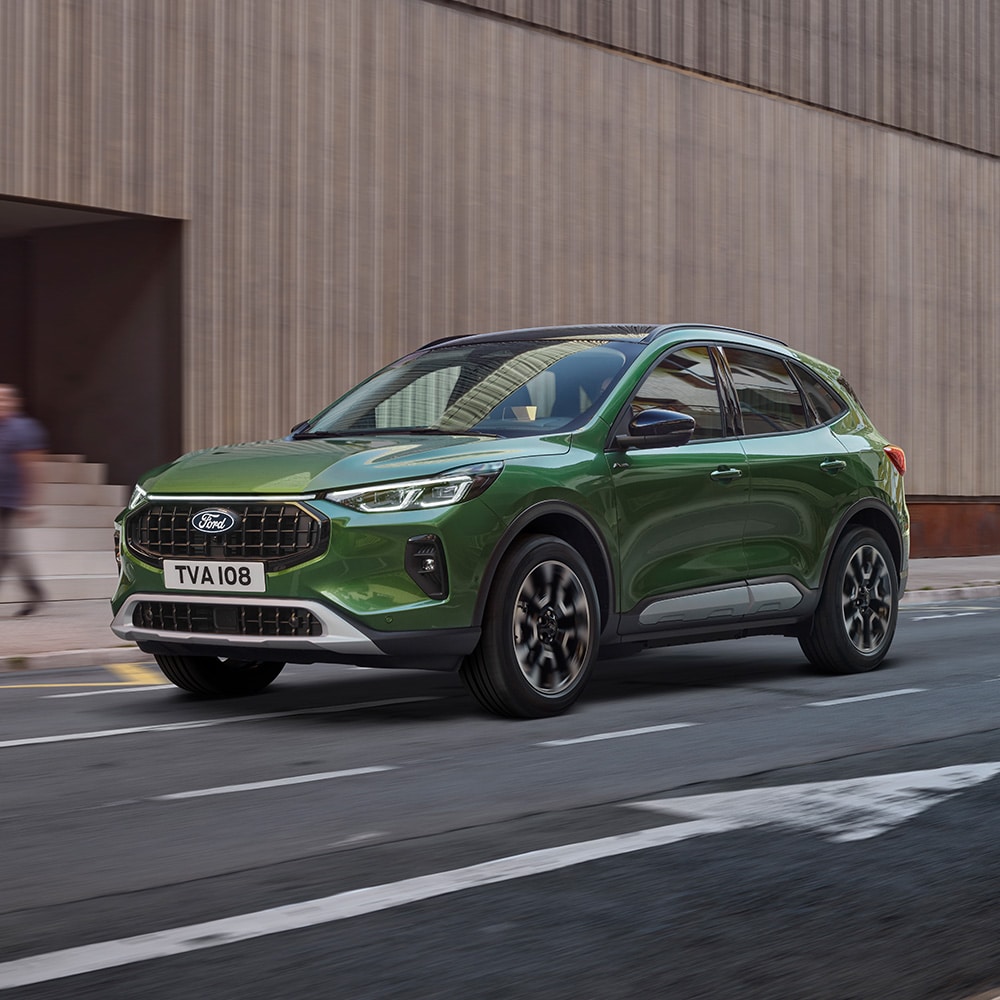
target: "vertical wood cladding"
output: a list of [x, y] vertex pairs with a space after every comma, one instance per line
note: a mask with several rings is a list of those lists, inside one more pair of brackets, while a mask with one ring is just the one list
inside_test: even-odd
[[453, 0], [458, 3], [743, 84], [1000, 156], [1000, 109], [995, 82], [1000, 76], [1000, 5], [994, 0]]
[[[184, 437], [188, 447], [278, 434], [390, 359], [440, 335], [560, 322], [702, 320], [759, 329], [841, 365], [885, 433], [908, 449], [911, 491], [939, 495], [1000, 495], [1000, 464], [993, 461], [1000, 306], [994, 283], [1000, 270], [1000, 171], [991, 157], [703, 78], [463, 7], [408, 0], [0, 0], [0, 195], [185, 219]], [[923, 3], [588, 3], [496, 0], [492, 8], [536, 20], [546, 11], [563, 31], [614, 41], [655, 32], [707, 71], [723, 58], [749, 78], [820, 88], [801, 96], [864, 99], [908, 115], [933, 111], [945, 126], [955, 116], [988, 142], [993, 113], [970, 113], [934, 75], [914, 91], [901, 86], [895, 62], [857, 76], [881, 47], [902, 51], [897, 25], [905, 6], [924, 13], [908, 22], [915, 38], [967, 30], [967, 20]], [[824, 32], [836, 53], [864, 35], [856, 70], [824, 51]], [[995, 37], [996, 14], [970, 0], [981, 36]], [[915, 77], [931, 55], [926, 47], [908, 46]], [[958, 48], [948, 48], [948, 75], [967, 72]], [[970, 63], [983, 71], [989, 62], [977, 34]]]

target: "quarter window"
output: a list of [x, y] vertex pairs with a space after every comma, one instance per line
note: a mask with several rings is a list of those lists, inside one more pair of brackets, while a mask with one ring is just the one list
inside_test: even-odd
[[827, 423], [843, 413], [847, 408], [843, 400], [824, 382], [812, 371], [800, 365], [794, 365], [793, 370], [808, 401], [820, 424]]
[[723, 437], [723, 424], [716, 377], [707, 347], [689, 347], [675, 351], [660, 361], [644, 380], [632, 402], [633, 415], [650, 408], [666, 409], [692, 416], [696, 423], [693, 439], [700, 440]]
[[771, 434], [804, 429], [812, 423], [797, 385], [784, 361], [779, 357], [750, 350], [726, 347], [725, 352], [739, 400], [745, 435]]

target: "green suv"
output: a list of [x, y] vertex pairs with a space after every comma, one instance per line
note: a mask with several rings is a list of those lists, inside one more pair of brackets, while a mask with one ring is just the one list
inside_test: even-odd
[[828, 672], [857, 672], [876, 668], [890, 648], [907, 573], [909, 532], [903, 485], [904, 453], [881, 437], [838, 370], [762, 336], [711, 325], [598, 325], [510, 331], [435, 341], [376, 373], [283, 439], [199, 450], [145, 475], [116, 524], [121, 577], [113, 602], [115, 633], [153, 655], [169, 680], [187, 691], [214, 697], [255, 693], [266, 687], [289, 661], [456, 670], [485, 709], [504, 715], [534, 717], [560, 713], [578, 699], [599, 654], [615, 656], [647, 647], [771, 633], [796, 637], [811, 663]]

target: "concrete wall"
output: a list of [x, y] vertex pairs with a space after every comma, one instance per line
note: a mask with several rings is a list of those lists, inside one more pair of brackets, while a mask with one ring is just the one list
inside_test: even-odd
[[[183, 220], [183, 446], [277, 435], [379, 365], [421, 342], [451, 333], [555, 322], [704, 320], [760, 329], [841, 365], [885, 431], [908, 450], [912, 493], [947, 496], [1000, 496], [1000, 464], [993, 460], [997, 402], [1000, 169], [992, 149], [993, 91], [981, 83], [995, 67], [996, 12], [974, 0], [975, 14], [944, 18], [936, 4], [878, 4], [900, 19], [909, 7], [931, 13], [906, 20], [919, 52], [949, 54], [931, 92], [906, 87], [919, 76], [900, 22], [880, 18], [882, 48], [868, 46], [857, 64], [851, 39], [868, 38], [860, 3], [726, 3], [575, 5], [581, 13], [633, 9], [634, 38], [647, 29], [634, 18], [645, 9], [711, 30], [663, 56], [718, 75], [720, 17], [738, 14], [746, 33], [724, 49], [745, 80], [797, 98], [764, 94], [458, 4], [403, 0], [0, 0], [0, 194]], [[874, 71], [883, 102], [872, 109], [836, 98], [870, 91], [842, 83]], [[960, 143], [944, 132], [971, 90], [976, 92]], [[957, 61], [950, 27], [977, 43], [970, 63]], [[838, 10], [857, 31], [833, 36], [821, 25]], [[919, 136], [849, 116], [875, 117], [934, 136]], [[826, 99], [848, 115], [801, 103]], [[809, 55], [775, 46], [807, 43]], [[808, 32], [796, 11], [809, 10]]]

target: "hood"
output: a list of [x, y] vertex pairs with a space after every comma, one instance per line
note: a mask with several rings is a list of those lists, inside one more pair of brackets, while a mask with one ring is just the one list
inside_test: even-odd
[[278, 440], [221, 446], [188, 454], [146, 476], [140, 483], [147, 492], [157, 494], [296, 494], [431, 476], [460, 466], [532, 456], [559, 454], [569, 450], [566, 438], [534, 438], [495, 439], [490, 437], [383, 435], [369, 437], [301, 440]]

